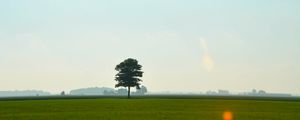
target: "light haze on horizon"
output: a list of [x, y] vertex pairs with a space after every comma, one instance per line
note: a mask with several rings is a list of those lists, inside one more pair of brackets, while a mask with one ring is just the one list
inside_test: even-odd
[[0, 4], [0, 90], [14, 90], [35, 89], [53, 92], [68, 91], [73, 89], [89, 87], [114, 87], [115, 66], [127, 58], [136, 58], [143, 67], [144, 75], [142, 85], [146, 86], [150, 91], [197, 92], [222, 89], [238, 92], [249, 91], [253, 89], [264, 90], [268, 92], [275, 92], [300, 94], [300, 0], [218, 0], [214, 1], [208, 0], [148, 0], [144, 1], [138, 0], [113, 0], [109, 1], [85, 0], [3, 0]]

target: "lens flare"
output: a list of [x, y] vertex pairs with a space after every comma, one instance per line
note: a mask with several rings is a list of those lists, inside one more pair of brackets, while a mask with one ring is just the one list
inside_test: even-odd
[[229, 111], [225, 111], [223, 114], [223, 120], [233, 120], [233, 116], [231, 112]]
[[201, 41], [204, 54], [202, 60], [202, 62], [205, 68], [209, 71], [213, 70], [214, 66], [214, 64], [213, 60], [208, 51], [208, 49], [207, 44], [205, 39], [202, 38], [200, 39]]

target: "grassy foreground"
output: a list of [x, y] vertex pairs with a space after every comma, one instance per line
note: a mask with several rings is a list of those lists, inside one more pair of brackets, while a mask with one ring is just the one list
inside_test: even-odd
[[163, 120], [167, 119], [174, 120], [222, 120], [224, 111], [232, 112], [233, 120], [300, 120], [300, 101], [281, 101], [259, 100], [235, 100], [213, 99], [175, 99], [157, 98], [135, 99], [103, 98], [102, 99], [74, 99], [40, 100], [32, 100], [0, 101], [0, 120], [8, 120], [12, 119], [19, 120], [47, 120], [68, 119], [72, 120], [81, 119], [94, 119], [117, 120], [121, 119], [139, 120]]

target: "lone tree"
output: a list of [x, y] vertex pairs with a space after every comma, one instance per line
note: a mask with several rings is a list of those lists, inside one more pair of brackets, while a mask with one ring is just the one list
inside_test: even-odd
[[130, 98], [130, 87], [137, 87], [135, 88], [140, 89], [140, 82], [143, 81], [139, 78], [143, 76], [143, 71], [141, 71], [142, 66], [138, 64], [138, 61], [134, 59], [130, 58], [128, 58], [116, 66], [115, 70], [119, 72], [116, 75], [115, 79], [118, 83], [114, 86], [117, 87], [127, 87], [128, 89], [128, 98]]

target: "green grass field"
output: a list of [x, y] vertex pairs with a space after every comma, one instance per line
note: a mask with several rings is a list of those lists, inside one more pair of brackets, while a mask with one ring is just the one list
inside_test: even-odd
[[167, 119], [174, 120], [222, 120], [224, 111], [230, 111], [233, 116], [233, 120], [300, 120], [300, 101], [275, 100], [277, 101], [269, 100], [245, 100], [223, 99], [199, 99], [195, 98], [191, 99], [184, 99], [178, 98], [174, 99], [166, 98], [120, 99], [122, 98], [102, 98], [100, 99], [61, 99], [39, 100], [8, 100], [0, 101], [0, 120], [12, 119], [17, 120], [47, 120], [68, 119], [73, 120], [80, 119], [117, 120], [121, 119], [136, 120], [163, 120]]

